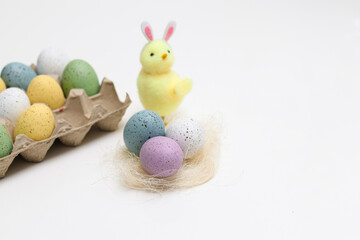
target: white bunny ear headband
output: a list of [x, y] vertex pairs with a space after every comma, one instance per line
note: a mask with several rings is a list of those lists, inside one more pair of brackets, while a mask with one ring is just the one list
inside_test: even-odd
[[[168, 40], [173, 34], [175, 30], [176, 26], [176, 25], [175, 21], [170, 21], [166, 28], [163, 36], [163, 40], [168, 41]], [[150, 24], [148, 22], [144, 22], [141, 24], [141, 28], [144, 35], [149, 41], [151, 41], [153, 40], [153, 36]]]

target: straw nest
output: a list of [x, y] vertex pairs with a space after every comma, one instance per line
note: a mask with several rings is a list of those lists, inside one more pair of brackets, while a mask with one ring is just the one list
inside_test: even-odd
[[[191, 158], [185, 159], [182, 166], [175, 175], [165, 178], [161, 178], [155, 177], [147, 173], [142, 167], [138, 156], [128, 151], [123, 142], [116, 150], [113, 160], [117, 172], [123, 184], [129, 188], [143, 190], [153, 192], [160, 192], [178, 189], [184, 189], [193, 187], [204, 184], [213, 178], [216, 172], [220, 155], [221, 143], [221, 127], [214, 117], [201, 122], [206, 132], [206, 140], [202, 149], [198, 154]], [[164, 119], [168, 126], [174, 118]]]

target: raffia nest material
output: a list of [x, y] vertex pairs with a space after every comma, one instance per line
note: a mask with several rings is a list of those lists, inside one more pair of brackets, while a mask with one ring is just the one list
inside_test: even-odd
[[[172, 190], [189, 188], [204, 184], [213, 178], [216, 172], [218, 161], [220, 154], [220, 139], [221, 129], [213, 118], [202, 123], [206, 133], [206, 140], [202, 151], [192, 158], [184, 160], [183, 165], [175, 175], [165, 178], [157, 178], [147, 173], [142, 167], [139, 158], [134, 154], [128, 151], [124, 145], [120, 146], [116, 151], [114, 161], [120, 174], [120, 178], [125, 185], [130, 188], [143, 190], [153, 192], [159, 192]], [[168, 123], [172, 121], [169, 118], [164, 120]]]

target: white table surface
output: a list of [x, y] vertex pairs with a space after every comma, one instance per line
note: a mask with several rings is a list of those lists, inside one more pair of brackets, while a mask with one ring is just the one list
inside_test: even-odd
[[[35, 62], [41, 50], [49, 46], [61, 47], [74, 58], [84, 59], [93, 66], [101, 78], [105, 76], [114, 81], [119, 95], [123, 100], [127, 91], [134, 100], [117, 131], [109, 133], [92, 130], [81, 146], [74, 148], [64, 146], [58, 142], [51, 148], [44, 162], [35, 165], [17, 157], [4, 179], [0, 180], [0, 239], [277, 239], [360, 239], [360, 114], [360, 1], [225, 1], [89, 1], [30, 1], [0, 0], [0, 68], [13, 60], [29, 64]], [[182, 76], [193, 78], [194, 88], [179, 110], [200, 117], [218, 115], [224, 126], [221, 164], [217, 176], [209, 183], [189, 190], [160, 194], [154, 194], [125, 189], [121, 184], [106, 154], [122, 143], [122, 131], [125, 123], [132, 114], [142, 109], [137, 95], [136, 80], [140, 67], [139, 54], [146, 41], [140, 30], [140, 23], [147, 19], [152, 25], [156, 37], [161, 37], [168, 20], [176, 20], [179, 26], [170, 42], [177, 60], [173, 68]]]

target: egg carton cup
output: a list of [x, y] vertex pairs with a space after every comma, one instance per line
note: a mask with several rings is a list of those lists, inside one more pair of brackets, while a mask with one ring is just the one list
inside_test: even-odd
[[[95, 125], [101, 130], [106, 131], [112, 131], [116, 130], [126, 110], [131, 103], [131, 99], [127, 93], [124, 103], [120, 101], [116, 92], [113, 82], [105, 77], [101, 85], [100, 91], [98, 94], [88, 97], [86, 93], [83, 89], [72, 89], [63, 107], [53, 111], [55, 119], [55, 128], [51, 136], [47, 139], [40, 141], [35, 141], [22, 134], [18, 135], [15, 140], [13, 145], [13, 149], [11, 154], [0, 159], [0, 178], [4, 177], [14, 158], [20, 154], [24, 159], [30, 162], [39, 162], [43, 161], [49, 149], [57, 138], [65, 145], [70, 146], [76, 146], [80, 145], [92, 126]], [[6, 119], [0, 119], [0, 124], [3, 124], [13, 139], [14, 125], [15, 124]]]

